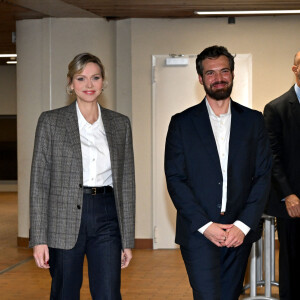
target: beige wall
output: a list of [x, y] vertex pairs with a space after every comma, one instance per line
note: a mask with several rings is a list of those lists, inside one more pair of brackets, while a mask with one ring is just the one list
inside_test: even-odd
[[126, 115], [131, 119], [132, 115], [132, 54], [131, 47], [132, 49], [131, 32], [131, 18], [126, 20], [122, 20], [117, 22], [116, 27], [116, 81], [114, 85], [116, 89], [116, 110]]
[[28, 208], [29, 174], [33, 143], [34, 130], [38, 116], [42, 110], [67, 105], [68, 100], [64, 93], [66, 68], [67, 64], [75, 54], [84, 51], [90, 51], [101, 57], [106, 67], [109, 78], [109, 86], [105, 92], [105, 106], [113, 108], [130, 116], [132, 120], [136, 169], [137, 199], [136, 238], [152, 238], [151, 147], [151, 55], [172, 53], [197, 54], [206, 47], [215, 44], [224, 45], [233, 53], [251, 53], [253, 57], [253, 107], [261, 111], [267, 102], [287, 90], [294, 82], [291, 67], [294, 53], [300, 49], [300, 45], [295, 34], [300, 25], [300, 16], [276, 17], [268, 17], [236, 18], [236, 25], [227, 25], [227, 18], [170, 19], [136, 19], [106, 22], [100, 19], [51, 19], [19, 21], [17, 26], [18, 46], [18, 109], [24, 127], [19, 128], [20, 140], [25, 147], [19, 154], [19, 163], [22, 167], [18, 177], [23, 179], [19, 185], [22, 189], [19, 211], [19, 237], [28, 237]]

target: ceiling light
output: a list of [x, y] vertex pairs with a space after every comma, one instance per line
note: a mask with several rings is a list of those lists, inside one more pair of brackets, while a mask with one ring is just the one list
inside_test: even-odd
[[300, 14], [300, 10], [257, 10], [253, 11], [195, 11], [194, 13], [198, 15], [215, 15], [213, 16], [220, 15], [227, 15], [225, 16], [232, 15], [264, 15], [289, 14]]
[[17, 57], [17, 54], [0, 54], [0, 58], [4, 58]]
[[5, 63], [10, 64], [17, 64], [17, 61], [8, 61]]

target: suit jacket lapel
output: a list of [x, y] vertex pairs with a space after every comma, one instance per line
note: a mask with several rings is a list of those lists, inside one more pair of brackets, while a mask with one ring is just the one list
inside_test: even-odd
[[234, 101], [231, 100], [231, 124], [230, 135], [229, 144], [228, 165], [228, 169], [234, 160], [235, 154], [239, 147], [239, 144], [243, 141], [244, 127], [244, 122], [242, 118], [242, 113], [243, 111], [241, 107], [237, 105]]
[[298, 100], [297, 96], [294, 89], [294, 86], [292, 86], [292, 87], [289, 91], [289, 101], [291, 105], [291, 111], [293, 115], [294, 119], [300, 128], [300, 104]]
[[217, 168], [221, 169], [219, 157], [217, 147], [214, 136], [209, 117], [206, 105], [205, 99], [199, 104], [198, 108], [199, 107], [198, 111], [193, 115], [193, 119], [192, 120], [198, 134], [201, 140], [204, 147], [212, 159], [215, 164]]
[[[82, 162], [82, 157], [81, 148], [80, 135], [79, 131], [77, 114], [76, 109], [76, 102], [75, 100], [72, 104], [67, 107], [67, 111], [66, 126], [70, 139], [72, 147], [72, 151], [73, 151], [76, 158], [77, 159], [78, 159]], [[82, 163], [81, 162], [81, 167], [82, 165]]]
[[108, 144], [110, 153], [111, 162], [112, 176], [113, 176], [114, 188], [117, 187], [117, 177], [118, 177], [116, 172], [118, 168], [117, 169], [118, 159], [117, 147], [115, 144], [116, 139], [114, 136], [115, 128], [114, 119], [110, 117], [110, 115], [106, 109], [101, 106], [101, 114], [102, 120], [104, 127]]

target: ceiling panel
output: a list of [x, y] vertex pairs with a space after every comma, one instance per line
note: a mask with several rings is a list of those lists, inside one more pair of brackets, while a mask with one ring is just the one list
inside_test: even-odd
[[65, 0], [63, 1], [89, 11], [102, 17], [137, 18], [145, 18], [149, 17], [153, 18], [158, 17], [195, 17], [194, 12], [196, 10], [208, 11], [225, 10], [257, 10], [280, 9], [300, 9], [300, 1], [298, 0], [291, 1], [277, 0], [267, 0], [263, 1], [259, 0], [251, 0], [247, 1], [243, 0], [229, 0], [225, 1], [219, 0], [184, 0], [132, 0], [97, 0]]
[[[16, 32], [16, 20], [27, 19], [31, 19], [42, 18], [46, 16], [46, 15], [40, 13], [35, 11], [11, 4], [6, 1], [0, 1], [0, 53], [3, 54], [9, 53], [10, 54], [16, 52], [16, 48], [14, 43], [12, 43], [12, 32]], [[3, 59], [0, 60], [3, 61]]]

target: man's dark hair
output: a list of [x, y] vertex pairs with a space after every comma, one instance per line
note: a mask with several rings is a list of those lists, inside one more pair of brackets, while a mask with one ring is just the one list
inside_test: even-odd
[[196, 69], [199, 76], [203, 77], [203, 67], [202, 63], [204, 59], [211, 58], [217, 58], [222, 55], [226, 56], [228, 58], [231, 72], [235, 71], [234, 70], [234, 56], [224, 47], [215, 45], [204, 49], [201, 53], [197, 55], [196, 62]]

